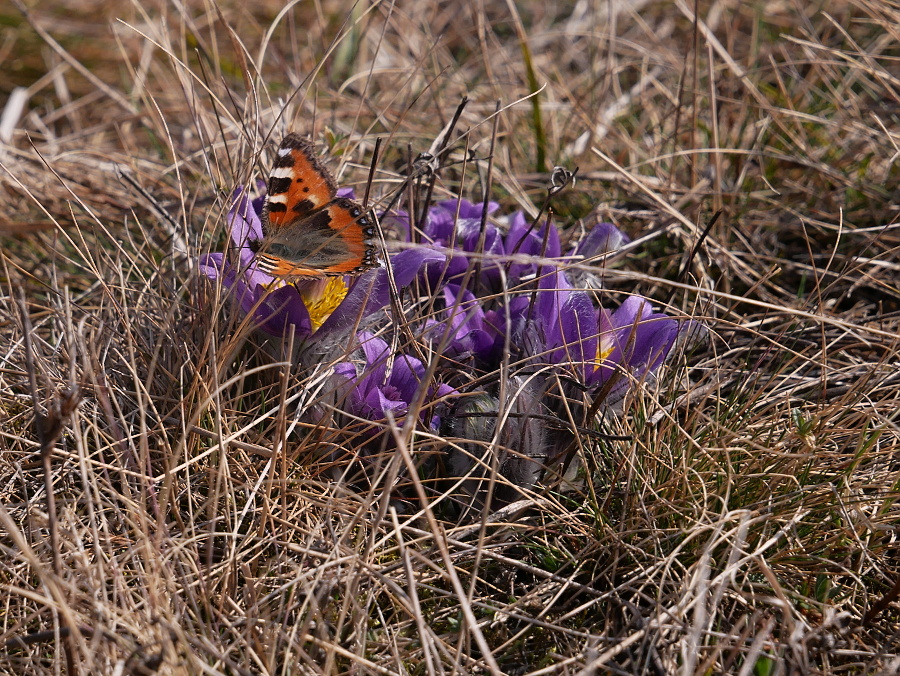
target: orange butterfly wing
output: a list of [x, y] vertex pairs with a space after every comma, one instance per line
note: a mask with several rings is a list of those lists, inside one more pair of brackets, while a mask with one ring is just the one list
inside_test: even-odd
[[324, 207], [336, 197], [337, 184], [330, 172], [318, 159], [311, 141], [292, 133], [285, 137], [277, 153], [269, 178], [263, 223], [273, 230], [285, 227], [298, 220], [302, 220], [315, 211]]
[[337, 198], [325, 207], [311, 214], [304, 219], [288, 226], [280, 233], [273, 235], [268, 246], [258, 257], [259, 268], [266, 273], [280, 277], [320, 277], [328, 275], [357, 274], [377, 265], [376, 248], [369, 240], [377, 235], [373, 217], [364, 212], [361, 206], [351, 199]]
[[262, 221], [264, 240], [257, 246], [259, 269], [277, 277], [320, 278], [329, 275], [357, 274], [377, 265], [375, 245], [370, 241], [376, 234], [374, 216], [351, 199], [336, 197], [337, 184], [332, 175], [316, 155], [313, 142], [294, 134], [289, 134], [278, 149], [269, 180]]

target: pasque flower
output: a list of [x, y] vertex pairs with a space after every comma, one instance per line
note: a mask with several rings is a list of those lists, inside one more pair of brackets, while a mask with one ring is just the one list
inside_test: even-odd
[[[200, 271], [211, 279], [221, 279], [222, 285], [231, 291], [244, 313], [252, 315], [257, 326], [270, 334], [282, 335], [291, 328], [303, 339], [316, 339], [352, 328], [363, 318], [385, 307], [390, 302], [390, 285], [387, 272], [384, 268], [373, 269], [356, 278], [331, 277], [321, 280], [297, 280], [291, 285], [260, 270], [251, 243], [263, 239], [261, 216], [264, 198], [249, 199], [243, 189], [235, 190], [232, 207], [227, 216], [230, 238], [236, 249], [236, 261], [232, 262], [223, 252], [211, 253], [201, 257], [199, 263]], [[411, 247], [392, 255], [391, 261], [395, 283], [401, 287], [410, 285], [426, 264], [444, 262], [444, 255], [435, 249], [426, 247]], [[350, 190], [338, 190], [338, 196], [350, 196]]]
[[[468, 280], [472, 290], [493, 292], [500, 289], [502, 283], [516, 285], [520, 279], [534, 274], [537, 264], [528, 258], [559, 258], [560, 244], [557, 228], [547, 221], [536, 227], [521, 211], [510, 216], [506, 235], [489, 217], [500, 207], [496, 202], [474, 203], [461, 199], [440, 202], [430, 208], [422, 228], [422, 239], [448, 254], [446, 264], [429, 266], [428, 277], [435, 288], [445, 283], [460, 284], [467, 271], [478, 268], [477, 278]], [[409, 239], [410, 228], [408, 213], [400, 211], [391, 216], [400, 231]]]
[[[517, 211], [507, 219], [506, 233], [483, 215], [493, 215], [498, 205], [458, 201], [444, 201], [430, 208], [421, 230], [424, 238], [447, 253], [447, 263], [427, 268], [440, 309], [427, 324], [427, 334], [436, 345], [444, 344], [444, 354], [458, 361], [472, 355], [488, 370], [497, 367], [506, 347], [528, 363], [566, 372], [595, 393], [611, 379], [616, 379], [605, 391], [612, 402], [621, 398], [630, 380], [641, 379], [658, 369], [671, 349], [682, 327], [676, 319], [652, 311], [650, 302], [638, 296], [630, 297], [614, 312], [598, 307], [587, 289], [574, 287], [573, 279], [589, 287], [598, 285], [581, 267], [569, 272], [569, 263], [587, 261], [614, 251], [630, 240], [611, 223], [597, 223], [564, 257], [557, 227], [547, 219], [536, 222]], [[466, 288], [460, 286], [474, 256], [480, 260], [478, 279], [470, 279]], [[408, 216], [399, 214], [404, 232], [409, 232]]]
[[510, 323], [513, 327], [513, 344], [522, 344], [527, 357], [535, 365], [550, 366], [566, 371], [591, 391], [596, 392], [611, 379], [617, 379], [607, 389], [609, 404], [620, 400], [631, 379], [639, 380], [658, 369], [673, 346], [681, 328], [678, 321], [662, 313], [654, 313], [648, 300], [638, 296], [631, 296], [614, 312], [595, 307], [587, 291], [573, 288], [564, 273], [558, 270], [542, 268], [539, 274], [538, 289], [533, 302], [521, 298], [510, 305]]
[[353, 415], [373, 421], [384, 421], [389, 415], [396, 420], [404, 418], [413, 402], [417, 401], [422, 387], [429, 389], [423, 400], [424, 405], [420, 415], [434, 430], [440, 425], [440, 418], [433, 411], [432, 403], [454, 392], [453, 388], [444, 384], [432, 384], [425, 382], [426, 368], [419, 359], [404, 353], [396, 353], [391, 360], [390, 346], [382, 339], [366, 331], [357, 334], [362, 358], [358, 363], [351, 361], [341, 362], [334, 367], [335, 374], [342, 381], [337, 388], [344, 398], [342, 409]]
[[[433, 284], [445, 281], [458, 283], [469, 268], [475, 264], [474, 254], [478, 255], [482, 278], [486, 279], [495, 277], [497, 263], [493, 258], [504, 254], [502, 235], [496, 226], [489, 219], [482, 224], [485, 208], [484, 203], [472, 203], [463, 199], [440, 202], [429, 210], [423, 232], [425, 240], [447, 251], [447, 263], [443, 266], [432, 266], [429, 277]], [[497, 203], [489, 202], [486, 209], [488, 216], [500, 207]]]
[[[359, 419], [380, 423], [391, 419], [404, 426], [413, 416], [422, 425], [460, 438], [456, 453], [447, 454], [447, 467], [471, 477], [464, 488], [473, 498], [482, 492], [482, 469], [491, 466], [488, 455], [497, 451], [496, 465], [508, 485], [494, 493], [500, 501], [516, 498], [518, 488], [532, 487], [544, 467], [568, 444], [572, 433], [566, 421], [589, 411], [589, 401], [602, 397], [606, 410], [615, 410], [634, 383], [652, 379], [689, 325], [653, 310], [649, 300], [632, 295], [614, 311], [598, 306], [593, 288], [599, 285], [591, 267], [599, 256], [616, 250], [628, 239], [612, 224], [598, 223], [577, 245], [564, 248], [556, 226], [547, 218], [535, 220], [518, 211], [505, 219], [494, 218], [498, 204], [448, 200], [431, 207], [415, 238], [409, 217], [403, 211], [384, 218], [387, 228], [397, 231], [405, 248], [390, 257], [392, 276], [402, 302], [405, 289], [420, 281], [427, 292], [421, 298], [429, 316], [416, 318], [407, 307], [399, 308], [437, 359], [437, 381], [425, 377], [430, 371], [420, 359], [405, 351], [391, 352], [390, 343], [375, 334], [375, 321], [362, 322], [391, 303], [391, 281], [387, 268], [375, 268], [355, 277], [286, 283], [259, 270], [251, 241], [262, 239], [262, 198], [251, 200], [239, 189], [227, 219], [235, 254], [211, 253], [200, 259], [200, 269], [231, 292], [241, 308], [262, 329], [277, 336], [293, 330], [307, 344], [329, 336], [342, 338], [319, 344], [308, 353], [340, 354], [333, 368], [337, 410]], [[365, 442], [380, 438], [372, 425]], [[460, 389], [439, 382], [441, 374]]]
[[522, 281], [532, 279], [540, 267], [539, 259], [558, 259], [561, 255], [561, 247], [558, 230], [552, 222], [546, 221], [536, 225], [521, 212], [516, 212], [509, 218], [509, 229], [504, 241], [505, 252], [510, 259], [507, 275], [510, 284], [514, 285]]
[[430, 320], [426, 322], [428, 333], [436, 347], [444, 345], [444, 354], [458, 360], [473, 356], [485, 361], [489, 360], [495, 351], [496, 338], [490, 327], [485, 325], [485, 312], [480, 302], [472, 292], [457, 285], [448, 283], [444, 287], [441, 294], [444, 307], [438, 314], [440, 320]]

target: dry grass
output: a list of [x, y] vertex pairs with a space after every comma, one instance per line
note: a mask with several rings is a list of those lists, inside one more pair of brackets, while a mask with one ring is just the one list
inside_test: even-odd
[[[659, 0], [559, 3], [410, 3], [301, 3], [280, 15], [281, 3], [89, 3], [35, 3], [27, 18], [16, 5], [0, 5], [0, 102], [27, 86], [27, 107], [0, 149], [0, 264], [0, 584], [1, 672], [13, 674], [562, 673], [895, 673], [900, 667], [900, 506], [900, 286], [900, 5], [894, 0], [836, 2], [825, 11], [805, 3]], [[396, 453], [368, 483], [345, 480], [353, 464], [332, 449], [353, 450], [353, 428], [311, 429], [300, 414], [317, 401], [317, 373], [282, 360], [280, 346], [262, 341], [192, 268], [198, 253], [222, 249], [228, 193], [264, 174], [274, 143], [290, 128], [326, 141], [344, 184], [363, 186], [376, 136], [385, 139], [372, 196], [388, 200], [416, 154], [429, 148], [465, 94], [470, 100], [458, 127], [477, 161], [443, 172], [435, 195], [480, 198], [495, 124], [492, 193], [508, 210], [541, 204], [551, 165], [579, 166], [579, 182], [554, 202], [559, 222], [572, 230], [593, 210], [646, 242], [603, 273], [611, 306], [634, 291], [708, 323], [714, 340], [672, 366], [658, 389], [636, 395], [614, 430], [632, 441], [582, 440], [580, 489], [538, 486], [525, 508], [462, 524], [448, 519], [438, 505], [395, 501], [385, 487], [415, 456]], [[440, 452], [450, 440], [436, 438], [412, 453]]]

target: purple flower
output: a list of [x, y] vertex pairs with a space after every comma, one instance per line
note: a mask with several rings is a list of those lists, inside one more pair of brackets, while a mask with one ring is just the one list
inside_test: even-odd
[[[250, 243], [263, 239], [261, 216], [264, 196], [250, 201], [241, 187], [234, 192], [234, 203], [227, 216], [230, 238], [238, 252], [235, 264], [222, 253], [210, 253], [199, 259], [199, 270], [210, 279], [220, 279], [223, 286], [231, 291], [244, 313], [251, 315], [258, 327], [271, 334], [280, 336], [290, 329], [303, 339], [317, 338], [352, 328], [363, 318], [385, 307], [390, 301], [390, 286], [387, 270], [380, 268], [370, 270], [356, 278], [331, 277], [321, 280], [299, 280], [289, 284], [260, 270]], [[407, 248], [391, 257], [394, 279], [399, 288], [411, 284], [425, 265], [443, 262], [445, 257], [441, 252], [426, 247]], [[339, 196], [349, 196], [351, 190], [338, 190]]]
[[485, 313], [479, 301], [472, 292], [455, 284], [447, 284], [442, 291], [445, 309], [441, 313], [441, 321], [430, 320], [426, 325], [435, 346], [445, 344], [444, 354], [460, 360], [472, 355], [486, 361], [494, 351], [495, 335], [485, 324]]
[[[435, 243], [451, 247], [451, 241], [455, 239], [458, 243], [456, 248], [463, 250], [473, 251], [479, 237], [482, 217], [484, 210], [484, 203], [473, 203], [464, 199], [443, 201], [430, 208], [424, 227], [424, 234]], [[499, 204], [490, 201], [487, 206], [488, 215], [492, 214], [499, 208]], [[496, 233], [496, 228], [491, 226], [492, 230]]]
[[[447, 384], [431, 385], [424, 382], [426, 369], [419, 359], [403, 353], [395, 354], [389, 369], [389, 346], [385, 341], [368, 332], [360, 332], [357, 336], [361, 345], [363, 361], [359, 366], [352, 362], [341, 362], [334, 367], [335, 374], [345, 382], [340, 389], [345, 396], [344, 410], [353, 415], [374, 421], [386, 420], [389, 412], [396, 421], [404, 418], [410, 406], [417, 398], [422, 387], [429, 387], [421, 416], [424, 421], [426, 410], [431, 410], [429, 404], [454, 392]], [[440, 419], [436, 414], [428, 420], [433, 430], [439, 427]]]
[[587, 293], [572, 288], [565, 274], [559, 271], [548, 272], [545, 267], [538, 281], [538, 291], [534, 305], [535, 331], [528, 331], [529, 321], [524, 326], [523, 343], [535, 354], [547, 359], [549, 363], [560, 364], [570, 363], [576, 368], [585, 370], [580, 380], [589, 386], [590, 367], [596, 358], [599, 335], [598, 328], [597, 311]]
[[[446, 254], [447, 259], [445, 265], [428, 265], [427, 276], [434, 289], [448, 281], [459, 283], [466, 272], [475, 262], [473, 254], [477, 254], [481, 273], [477, 282], [484, 285], [494, 285], [500, 280], [498, 260], [505, 253], [503, 236], [499, 229], [490, 221], [485, 222], [482, 230], [482, 219], [485, 203], [474, 203], [461, 199], [440, 202], [429, 209], [422, 230], [422, 239]], [[389, 228], [407, 235], [411, 232], [408, 213], [400, 211], [391, 215]], [[491, 214], [500, 207], [496, 202], [488, 202], [487, 213]]]
[[[599, 312], [599, 339], [597, 355], [598, 363], [588, 382], [603, 384], [613, 377], [617, 370], [623, 368], [635, 378], [641, 379], [650, 374], [654, 374], [664, 361], [684, 327], [676, 320], [663, 313], [654, 313], [648, 300], [638, 296], [630, 296], [613, 314], [603, 308]], [[619, 389], [625, 389], [629, 383], [623, 378]]]
[[588, 259], [604, 255], [604, 254], [616, 251], [632, 240], [613, 224], [603, 221], [594, 225], [588, 233], [573, 249], [572, 254]]
[[[478, 295], [510, 290], [535, 277], [541, 264], [537, 259], [561, 259], [561, 245], [558, 230], [554, 224], [545, 219], [535, 223], [522, 212], [515, 212], [508, 219], [509, 224], [505, 235], [491, 220], [482, 224], [485, 203], [473, 203], [466, 200], [440, 202], [430, 208], [422, 228], [422, 237], [448, 254], [445, 266], [433, 265], [428, 268], [428, 278], [435, 290], [447, 282], [459, 285], [477, 257], [479, 276], [467, 286]], [[597, 225], [579, 245], [572, 250], [570, 256], [592, 257], [614, 250], [629, 239], [613, 225], [603, 222]], [[411, 231], [408, 214], [402, 210], [386, 218], [387, 227], [408, 241]], [[492, 214], [499, 206], [491, 201], [487, 206], [487, 213]]]
[[[679, 334], [679, 322], [664, 314], [652, 312], [650, 302], [638, 296], [629, 297], [615, 312], [595, 308], [587, 291], [573, 288], [563, 272], [555, 271], [541, 276], [534, 302], [523, 302], [518, 298], [507, 310], [512, 329], [511, 344], [520, 345], [533, 363], [542, 366], [553, 365], [570, 371], [570, 375], [594, 392], [616, 377], [606, 394], [612, 404], [621, 398], [633, 378], [640, 380], [655, 372], [664, 361]], [[500, 312], [491, 317], [496, 325]]]
[[610, 223], [596, 223], [582, 240], [571, 249], [570, 257], [580, 264], [567, 269], [568, 278], [577, 286], [583, 288], [604, 288], [602, 273], [607, 264], [603, 255], [619, 250], [622, 246], [631, 240], [614, 225]]
[[[554, 224], [545, 221], [540, 225], [533, 224], [522, 212], [517, 212], [510, 217], [509, 231], [505, 239], [505, 252], [513, 261], [518, 257], [559, 258], [561, 254], [561, 249], [558, 231]], [[534, 276], [538, 270], [538, 263], [526, 262], [513, 262], [509, 267], [508, 277], [512, 285], [522, 280]]]

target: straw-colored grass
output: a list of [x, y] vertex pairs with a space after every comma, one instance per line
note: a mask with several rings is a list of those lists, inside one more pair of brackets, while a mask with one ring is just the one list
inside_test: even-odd
[[[659, 0], [430, 3], [228, 3], [25, 3], [0, 4], [0, 204], [0, 635], [0, 674], [451, 674], [455, 673], [690, 674], [896, 673], [900, 666], [900, 420], [900, 5], [895, 0], [807, 3]], [[575, 483], [545, 478], [517, 508], [455, 521], [439, 485], [419, 486], [428, 500], [395, 500], [389, 482], [429, 454], [438, 458], [454, 439], [424, 435], [359, 474], [353, 421], [314, 427], [303, 414], [325, 398], [323, 373], [289, 360], [290, 348], [252, 331], [215, 285], [197, 275], [196, 256], [226, 246], [224, 219], [232, 189], [265, 177], [277, 141], [290, 129], [314, 137], [344, 184], [363, 192], [376, 138], [384, 139], [370, 201], [385, 206], [404, 182], [411, 160], [431, 147], [465, 95], [469, 101], [453, 134], [454, 160], [439, 173], [433, 197], [482, 200], [486, 184], [504, 211], [538, 212], [554, 165], [579, 169], [576, 183], [551, 202], [557, 224], [573, 236], [600, 216], [645, 242], [602, 268], [604, 304], [614, 307], [632, 292], [648, 296], [674, 316], [695, 318], [710, 327], [710, 341], [672, 361], [655, 387], [638, 390], [605, 429], [630, 441], [580, 437]]]

